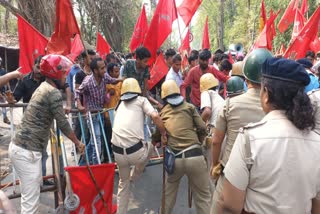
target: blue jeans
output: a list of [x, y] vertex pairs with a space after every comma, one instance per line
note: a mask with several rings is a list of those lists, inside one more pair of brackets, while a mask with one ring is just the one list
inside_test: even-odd
[[[103, 128], [104, 127], [100, 127], [100, 122], [98, 116], [99, 115], [93, 115], [92, 118], [94, 133], [92, 133], [91, 125], [88, 117], [87, 120], [87, 124], [89, 128], [90, 134], [90, 140], [88, 144], [86, 146], [86, 152], [88, 156], [88, 157], [89, 164], [98, 164], [98, 155], [100, 158], [101, 150], [101, 128]], [[95, 134], [98, 150], [98, 154], [97, 154], [94, 141], [93, 134]]]

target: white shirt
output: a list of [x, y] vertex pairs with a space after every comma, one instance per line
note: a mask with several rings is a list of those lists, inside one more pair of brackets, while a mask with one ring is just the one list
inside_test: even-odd
[[207, 107], [211, 108], [212, 113], [210, 118], [209, 120], [209, 124], [215, 127], [216, 127], [216, 120], [218, 115], [220, 111], [223, 107], [225, 103], [224, 99], [215, 91], [212, 90], [208, 90], [201, 93], [201, 109]]
[[245, 136], [243, 133], [239, 133], [224, 171], [225, 176], [232, 185], [241, 190], [246, 192], [246, 196], [244, 208], [247, 212], [262, 213], [279, 213], [283, 214], [302, 213], [311, 213], [312, 199], [316, 198], [320, 199], [320, 136], [313, 131], [302, 131], [296, 128], [291, 121], [288, 120], [283, 111], [275, 110], [267, 114], [260, 123], [249, 125], [248, 132], [250, 142], [253, 164], [250, 172], [246, 164]]
[[116, 111], [114, 121], [114, 125], [112, 131], [112, 137], [111, 142], [115, 145], [123, 148], [127, 148], [139, 142], [144, 140], [144, 129], [143, 127], [145, 115], [150, 116], [152, 112], [156, 111], [147, 99], [146, 97], [139, 96], [131, 101], [121, 101], [121, 102]]
[[177, 73], [174, 71], [172, 67], [171, 67], [166, 76], [166, 79], [164, 80], [175, 80], [175, 81], [177, 84], [180, 89], [181, 84], [183, 83], [182, 74], [180, 71]]

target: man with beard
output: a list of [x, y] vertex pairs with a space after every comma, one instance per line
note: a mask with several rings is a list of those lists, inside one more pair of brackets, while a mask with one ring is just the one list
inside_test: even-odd
[[200, 105], [200, 78], [203, 74], [207, 73], [211, 73], [220, 81], [225, 82], [227, 81], [229, 77], [216, 69], [211, 65], [209, 65], [209, 60], [211, 57], [211, 52], [207, 49], [205, 49], [200, 52], [199, 57], [199, 65], [196, 66], [190, 70], [187, 76], [181, 86], [181, 95], [186, 98], [186, 89], [190, 84], [191, 86], [191, 93], [190, 95], [191, 103], [195, 105], [199, 111]]

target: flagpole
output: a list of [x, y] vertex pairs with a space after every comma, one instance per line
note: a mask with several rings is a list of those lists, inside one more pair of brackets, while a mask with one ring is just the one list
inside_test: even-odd
[[176, 5], [175, 0], [174, 3], [175, 11], [176, 13], [178, 26], [180, 39], [180, 47], [182, 44], [182, 40], [183, 42], [180, 28], [179, 19], [179, 18]]

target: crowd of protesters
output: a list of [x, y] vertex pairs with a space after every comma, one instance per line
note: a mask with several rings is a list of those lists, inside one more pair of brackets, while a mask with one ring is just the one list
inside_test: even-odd
[[[63, 133], [74, 142], [78, 150], [84, 157], [79, 160], [80, 165], [116, 162], [119, 170], [119, 179], [117, 201], [119, 214], [127, 213], [130, 194], [130, 183], [138, 178], [143, 172], [155, 145], [166, 145], [165, 156], [174, 158], [170, 161], [165, 158], [166, 174], [163, 213], [171, 213], [175, 203], [180, 180], [185, 174], [188, 178], [197, 213], [282, 213], [320, 213], [320, 167], [318, 166], [320, 149], [320, 95], [319, 87], [320, 55], [308, 50], [305, 58], [294, 60], [275, 56], [265, 49], [256, 49], [247, 55], [241, 52], [232, 55], [225, 53], [219, 49], [212, 54], [208, 49], [190, 51], [188, 56], [181, 55], [171, 48], [163, 52], [168, 72], [153, 88], [149, 88], [150, 70], [148, 62], [152, 54], [144, 47], [138, 47], [136, 51], [125, 56], [120, 53], [111, 53], [106, 56], [100, 56], [93, 50], [86, 50], [79, 55], [75, 63], [59, 55], [39, 56], [34, 63], [33, 70], [19, 82], [13, 94], [16, 101], [21, 100], [28, 105], [9, 148], [9, 156], [20, 179], [21, 191], [21, 213], [36, 213], [38, 209], [42, 176], [46, 175], [47, 146], [50, 127], [54, 118]], [[78, 109], [85, 119], [82, 125], [76, 118], [71, 128], [65, 116], [73, 108]], [[22, 78], [18, 70], [0, 77], [0, 86], [5, 86], [11, 78]], [[158, 130], [150, 137], [147, 117], [151, 118]], [[114, 109], [115, 115], [114, 119], [107, 111], [101, 115], [93, 113], [105, 109]], [[67, 98], [63, 108], [63, 98], [60, 91], [64, 91]], [[102, 136], [102, 132], [106, 132], [106, 143]], [[9, 119], [4, 115], [4, 122], [10, 123]], [[45, 185], [52, 185], [47, 180]], [[188, 64], [183, 63], [186, 57]]]

